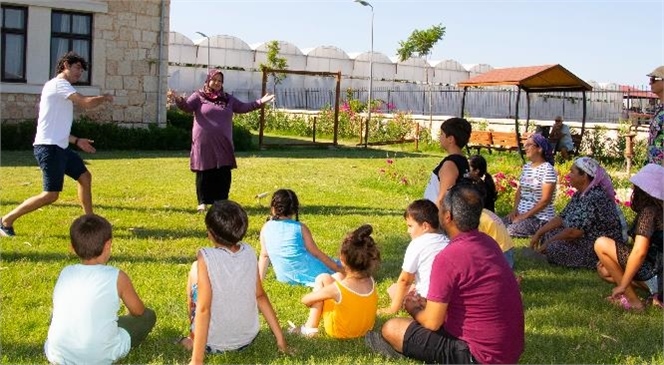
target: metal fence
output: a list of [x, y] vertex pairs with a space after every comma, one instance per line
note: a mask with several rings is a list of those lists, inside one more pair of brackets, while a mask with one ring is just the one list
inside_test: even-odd
[[[426, 85], [406, 84], [402, 87], [394, 88], [379, 87], [372, 89], [372, 99], [391, 104], [398, 110], [425, 115], [429, 115], [429, 101], [431, 100], [431, 110], [433, 115], [457, 115], [461, 113], [462, 90], [453, 86], [431, 86], [431, 96]], [[657, 99], [642, 99], [637, 103], [625, 101], [623, 92], [616, 90], [594, 90], [586, 93], [587, 111], [586, 121], [593, 123], [616, 123], [625, 116], [626, 106], [638, 105], [639, 112], [646, 113], [654, 107]], [[517, 90], [497, 89], [468, 89], [466, 97], [464, 116], [476, 118], [514, 118]], [[582, 93], [576, 92], [551, 92], [530, 95], [530, 119], [551, 120], [559, 114], [567, 120], [581, 120], [583, 113]], [[311, 110], [319, 110], [334, 105], [334, 88], [290, 89], [276, 87], [276, 106], [280, 108]], [[236, 90], [232, 93], [242, 100], [253, 100], [260, 97], [260, 90]], [[366, 102], [368, 98], [368, 90], [364, 89], [349, 90], [353, 98]], [[523, 91], [520, 95], [519, 119], [525, 119], [527, 98]], [[346, 100], [348, 91], [342, 91], [341, 99], [342, 103]]]

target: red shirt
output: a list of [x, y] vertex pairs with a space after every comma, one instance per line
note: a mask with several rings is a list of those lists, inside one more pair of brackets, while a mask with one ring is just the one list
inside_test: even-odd
[[502, 363], [517, 364], [524, 347], [524, 314], [520, 291], [514, 275], [496, 242], [486, 234], [474, 230], [460, 234], [451, 241], [447, 248], [439, 253], [433, 261], [429, 291], [427, 299], [435, 302], [448, 303], [447, 316], [443, 326], [448, 333], [468, 343], [472, 355], [481, 363], [494, 364]]

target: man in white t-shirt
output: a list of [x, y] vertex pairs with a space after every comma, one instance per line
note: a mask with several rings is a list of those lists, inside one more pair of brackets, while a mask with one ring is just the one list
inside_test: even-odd
[[63, 187], [65, 174], [78, 182], [78, 195], [85, 214], [92, 214], [91, 175], [80, 156], [70, 148], [68, 144], [73, 144], [84, 152], [93, 153], [97, 150], [91, 145], [94, 141], [84, 138], [80, 138], [70, 134], [73, 121], [73, 105], [87, 109], [94, 108], [106, 101], [112, 102], [113, 97], [108, 94], [97, 96], [82, 96], [71, 85], [77, 82], [87, 67], [87, 61], [74, 52], [68, 52], [59, 60], [57, 68], [57, 76], [46, 83], [42, 91], [40, 103], [36, 136], [33, 144], [35, 157], [41, 169], [43, 178], [43, 192], [27, 199], [12, 211], [0, 218], [0, 236], [15, 236], [13, 224], [19, 217], [56, 201]]

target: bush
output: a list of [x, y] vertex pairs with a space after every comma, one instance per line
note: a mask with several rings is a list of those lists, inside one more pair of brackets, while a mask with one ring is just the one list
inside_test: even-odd
[[26, 120], [15, 124], [2, 123], [0, 133], [0, 146], [2, 150], [22, 150], [31, 149], [36, 132], [36, 120]]
[[[162, 128], [150, 123], [147, 128], [135, 127], [122, 127], [114, 123], [98, 123], [84, 117], [74, 121], [71, 134], [95, 140], [94, 146], [99, 149], [106, 150], [189, 150], [191, 145], [191, 128], [193, 121], [193, 115], [171, 110], [167, 114], [167, 126]], [[31, 149], [36, 131], [36, 121], [28, 120], [15, 124], [2, 123], [0, 134], [2, 150], [22, 150]], [[233, 136], [234, 145], [237, 151], [249, 150], [253, 148], [253, 141], [250, 129], [243, 125], [235, 125]]]

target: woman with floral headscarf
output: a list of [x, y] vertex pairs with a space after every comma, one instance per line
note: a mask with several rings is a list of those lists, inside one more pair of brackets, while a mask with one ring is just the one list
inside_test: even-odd
[[208, 73], [203, 87], [186, 98], [177, 95], [169, 89], [167, 96], [169, 101], [185, 112], [194, 113], [194, 122], [192, 132], [192, 143], [190, 155], [190, 169], [196, 173], [196, 188], [198, 203], [197, 211], [204, 212], [207, 206], [217, 201], [228, 199], [231, 183], [231, 170], [237, 167], [234, 151], [233, 138], [233, 113], [246, 113], [257, 109], [274, 99], [274, 95], [267, 94], [260, 99], [249, 103], [244, 103], [224, 91], [223, 87], [224, 75], [220, 70], [212, 69]]
[[589, 157], [580, 157], [574, 161], [569, 173], [570, 183], [576, 192], [561, 213], [539, 229], [533, 236], [530, 243], [531, 247], [545, 254], [550, 263], [568, 267], [595, 269], [598, 259], [593, 248], [595, 240], [602, 235], [616, 239], [622, 239], [621, 219], [615, 200], [615, 192], [609, 176], [596, 160]]
[[596, 240], [594, 247], [600, 262], [597, 267], [598, 274], [605, 280], [616, 284], [611, 295], [607, 299], [627, 310], [641, 311], [644, 307], [631, 284], [634, 282], [645, 281], [657, 276], [657, 293], [651, 296], [652, 304], [661, 308], [662, 304], [663, 280], [663, 258], [664, 194], [664, 167], [657, 164], [648, 164], [629, 180], [634, 184], [631, 202], [631, 209], [637, 213], [629, 235], [633, 239], [631, 245], [625, 240], [601, 237]]
[[518, 237], [528, 237], [532, 235], [555, 215], [553, 204], [557, 180], [557, 174], [553, 166], [554, 162], [552, 149], [546, 138], [539, 134], [534, 134], [524, 143], [525, 154], [529, 161], [523, 167], [515, 197], [514, 210], [503, 219], [511, 236]]

